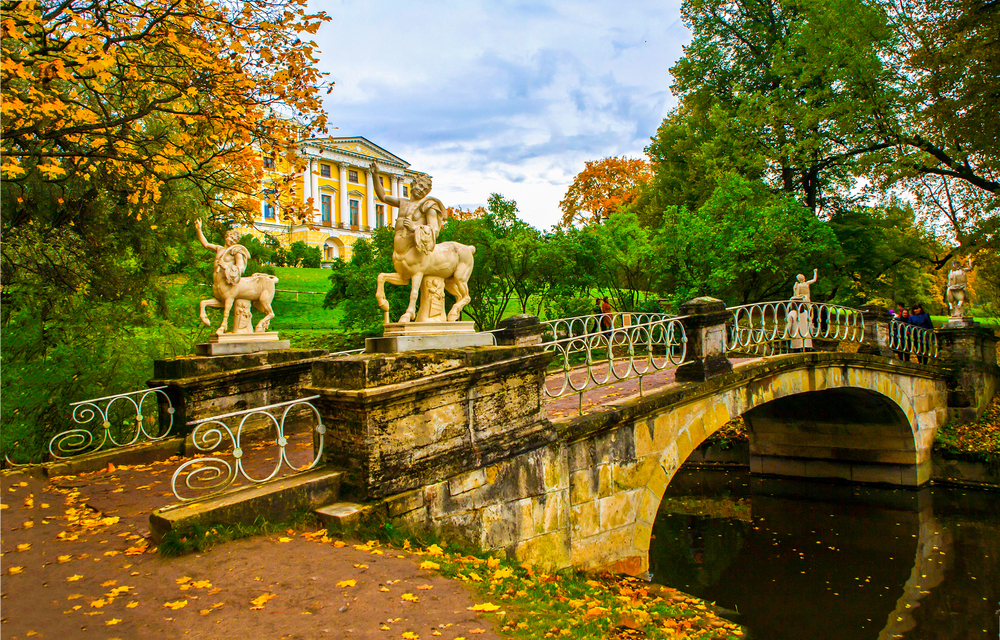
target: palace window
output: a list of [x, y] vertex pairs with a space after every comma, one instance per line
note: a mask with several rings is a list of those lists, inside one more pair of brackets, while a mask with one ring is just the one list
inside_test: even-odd
[[329, 195], [321, 195], [321, 206], [322, 222], [325, 224], [330, 224], [332, 219], [332, 197]]
[[356, 184], [360, 183], [359, 182], [358, 173], [356, 170], [348, 170], [348, 178], [349, 182]]
[[402, 188], [402, 196], [405, 198], [409, 198], [409, 194], [408, 187], [404, 185]]
[[275, 208], [273, 204], [265, 201], [264, 204], [264, 218], [266, 219], [273, 220], [275, 217]]
[[331, 169], [330, 165], [326, 164], [320, 164], [320, 173], [321, 177], [331, 177]]
[[384, 205], [378, 204], [376, 206], [376, 228], [384, 227]]
[[275, 159], [271, 156], [265, 156], [263, 159], [263, 169], [275, 169]]
[[359, 226], [359, 201], [351, 199], [350, 202], [350, 226]]

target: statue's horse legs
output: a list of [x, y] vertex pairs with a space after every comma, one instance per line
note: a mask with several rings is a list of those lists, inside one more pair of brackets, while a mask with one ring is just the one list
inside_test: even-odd
[[397, 273], [394, 272], [390, 273], [379, 273], [377, 282], [376, 298], [380, 309], [384, 311], [384, 323], [390, 323], [389, 310], [389, 305], [384, 293], [384, 284], [387, 283], [397, 285], [404, 285], [408, 283], [410, 279], [405, 279]]
[[270, 303], [273, 298], [273, 293], [269, 294], [265, 291], [258, 300], [252, 302], [253, 306], [259, 311], [265, 314], [265, 317], [260, 320], [255, 327], [255, 332], [259, 333], [267, 331], [270, 320], [274, 318], [274, 313]]
[[419, 293], [421, 283], [425, 274], [422, 273], [416, 273], [410, 278], [411, 288], [409, 303], [405, 313], [400, 317], [399, 322], [409, 322], [416, 316], [416, 312], [415, 308]]
[[449, 312], [447, 318], [449, 322], [459, 321], [463, 308], [471, 301], [468, 284], [474, 265], [473, 253], [469, 252], [465, 256], [460, 253], [458, 263], [452, 276], [445, 280], [445, 289], [457, 299], [455, 303]]
[[223, 303], [213, 297], [212, 299], [206, 299], [201, 301], [200, 306], [200, 319], [206, 326], [210, 326], [211, 324], [206, 312], [206, 307], [219, 308], [223, 308]]
[[235, 299], [236, 298], [226, 298], [221, 306], [223, 307], [223, 315], [221, 324], [216, 331], [217, 336], [225, 334], [230, 312]]

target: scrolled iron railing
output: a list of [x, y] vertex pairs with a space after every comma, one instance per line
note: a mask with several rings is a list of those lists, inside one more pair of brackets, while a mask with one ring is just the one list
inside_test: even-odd
[[547, 375], [544, 386], [546, 396], [553, 399], [575, 394], [579, 397], [578, 410], [582, 415], [584, 392], [638, 377], [639, 394], [643, 394], [643, 377], [682, 363], [686, 357], [687, 339], [681, 318], [662, 314], [616, 314], [598, 314], [546, 321], [541, 323], [547, 327], [543, 337], [543, 348], [558, 355]]
[[[171, 479], [171, 487], [175, 497], [182, 502], [207, 499], [223, 492], [241, 478], [253, 484], [259, 484], [276, 478], [283, 467], [288, 466], [293, 473], [306, 471], [315, 467], [322, 458], [326, 428], [318, 410], [311, 402], [321, 396], [315, 395], [299, 399], [191, 421], [187, 425], [195, 427], [191, 434], [195, 448], [201, 451], [215, 451], [227, 442], [232, 442], [232, 463], [218, 456], [196, 458], [186, 461], [176, 469]], [[265, 477], [257, 477], [249, 473], [244, 463], [245, 453], [242, 440], [244, 429], [250, 419], [261, 419], [276, 430], [274, 443], [278, 448], [275, 465]], [[286, 420], [295, 408], [305, 408], [307, 414], [315, 418], [315, 426], [310, 429], [315, 434], [314, 457], [308, 464], [297, 467], [290, 460], [287, 453], [288, 437], [286, 433]], [[184, 489], [192, 491], [197, 495], [186, 495], [179, 484], [182, 479]], [[237, 423], [234, 429], [226, 422], [231, 420]]]
[[[61, 459], [78, 456], [108, 448], [124, 447], [142, 442], [153, 442], [165, 439], [172, 434], [175, 410], [164, 386], [70, 403], [73, 421], [83, 426], [58, 433], [49, 442], [48, 450], [53, 459]], [[162, 401], [166, 406], [167, 426], [154, 432], [152, 428], [147, 430], [147, 418], [151, 424], [160, 424], [155, 413], [144, 413], [145, 402], [150, 398], [155, 399], [157, 408]], [[125, 406], [128, 417], [122, 419], [120, 425], [111, 422], [112, 410], [117, 402]]]

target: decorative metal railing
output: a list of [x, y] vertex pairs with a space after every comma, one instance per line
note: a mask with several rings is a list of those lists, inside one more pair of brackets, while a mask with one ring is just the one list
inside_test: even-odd
[[911, 355], [916, 356], [919, 363], [926, 363], [929, 358], [936, 358], [938, 354], [938, 343], [937, 336], [934, 330], [904, 323], [892, 321], [889, 325], [889, 346], [899, 358], [908, 361]]
[[607, 314], [592, 314], [544, 321], [540, 323], [547, 330], [543, 334], [543, 341], [547, 342], [558, 339], [597, 333], [608, 330], [615, 330], [659, 320], [670, 319], [676, 317], [662, 313], [624, 313], [616, 312]]
[[[73, 421], [84, 426], [60, 432], [50, 440], [48, 448], [50, 455], [56, 459], [68, 458], [109, 448], [123, 447], [141, 442], [155, 442], [171, 436], [175, 411], [165, 386], [152, 388], [71, 403]], [[161, 401], [166, 404], [167, 426], [163, 429], [156, 411], [144, 403], [151, 398], [155, 401], [154, 406], [159, 409]], [[124, 405], [126, 416], [119, 422], [115, 417], [116, 402], [118, 407]]]
[[727, 350], [757, 355], [773, 355], [811, 346], [812, 339], [822, 339], [852, 342], [862, 342], [864, 338], [864, 320], [861, 310], [832, 304], [791, 301], [778, 301], [751, 304], [727, 308], [732, 314], [732, 319], [727, 328]]
[[[182, 502], [205, 499], [223, 492], [241, 477], [253, 485], [273, 480], [286, 465], [293, 472], [301, 472], [315, 467], [322, 457], [326, 428], [317, 409], [311, 402], [321, 396], [315, 395], [300, 399], [191, 421], [187, 425], [195, 427], [191, 434], [194, 445], [199, 451], [215, 451], [228, 441], [232, 443], [232, 463], [220, 457], [204, 457], [188, 460], [177, 468], [171, 479], [171, 487], [175, 496]], [[278, 448], [275, 465], [266, 476], [258, 477], [249, 473], [244, 462], [245, 453], [242, 440], [244, 429], [250, 420], [255, 422], [261, 419], [276, 430], [275, 444]], [[295, 408], [305, 408], [307, 414], [315, 418], [315, 426], [309, 430], [314, 433], [314, 458], [307, 464], [297, 467], [290, 460], [287, 453], [288, 437], [286, 433], [286, 420]], [[185, 495], [178, 483], [182, 481], [183, 489], [192, 491], [198, 495]], [[227, 421], [237, 424], [232, 429]]]
[[638, 377], [638, 392], [643, 395], [643, 377], [682, 363], [686, 357], [687, 339], [681, 318], [660, 314], [610, 314], [612, 318], [606, 319], [603, 314], [554, 320], [541, 323], [548, 327], [543, 337], [544, 350], [558, 353], [546, 377], [545, 392], [550, 399], [575, 394], [579, 396], [578, 411], [583, 412], [583, 396], [586, 391]]

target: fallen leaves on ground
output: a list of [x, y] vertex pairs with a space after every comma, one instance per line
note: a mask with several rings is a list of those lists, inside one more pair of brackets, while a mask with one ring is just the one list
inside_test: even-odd
[[257, 610], [262, 609], [267, 602], [272, 599], [276, 597], [276, 594], [269, 593], [265, 593], [250, 601], [252, 605], [251, 610]]

